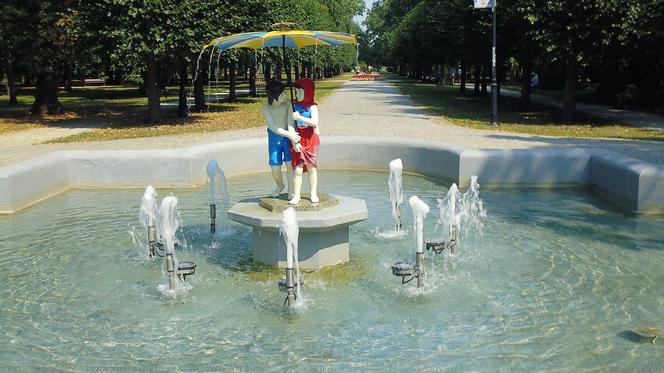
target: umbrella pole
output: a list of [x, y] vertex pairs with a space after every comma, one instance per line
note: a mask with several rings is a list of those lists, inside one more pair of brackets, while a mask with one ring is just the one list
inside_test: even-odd
[[293, 87], [292, 80], [289, 67], [287, 67], [286, 53], [285, 42], [285, 35], [282, 35], [282, 50], [284, 69], [286, 73], [287, 77], [287, 81], [289, 86], [291, 102], [291, 107], [292, 105], [293, 113], [295, 111], [293, 99]]

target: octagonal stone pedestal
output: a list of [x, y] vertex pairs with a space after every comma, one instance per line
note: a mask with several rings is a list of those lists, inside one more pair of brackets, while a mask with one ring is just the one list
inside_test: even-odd
[[[324, 267], [349, 261], [349, 225], [368, 219], [368, 213], [364, 200], [348, 197], [334, 195], [338, 202], [335, 206], [323, 208], [318, 211], [298, 211], [297, 216], [299, 228], [299, 253], [300, 269], [316, 270]], [[259, 262], [279, 267], [286, 268], [286, 250], [283, 238], [278, 231], [283, 215], [281, 211], [273, 212], [261, 206], [259, 202], [239, 202], [228, 210], [228, 215], [231, 220], [251, 226], [253, 230], [253, 260]]]

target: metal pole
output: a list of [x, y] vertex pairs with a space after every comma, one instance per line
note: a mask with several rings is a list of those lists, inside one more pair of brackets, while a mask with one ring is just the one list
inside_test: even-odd
[[167, 274], [169, 285], [169, 289], [171, 290], [175, 290], [176, 286], [175, 273], [173, 255], [171, 254], [167, 254], [166, 256], [167, 268]]
[[295, 281], [293, 277], [293, 268], [287, 268], [286, 271], [286, 279], [287, 295], [287, 299], [286, 303], [289, 308], [293, 306], [295, 303], [296, 297], [294, 289], [295, 289]]
[[289, 87], [290, 91], [291, 105], [294, 113], [295, 110], [293, 100], [293, 88], [292, 79], [290, 73], [290, 68], [286, 67], [287, 62], [286, 58], [285, 39], [285, 35], [282, 35], [282, 50], [284, 69], [286, 72], [287, 76], [287, 80]]
[[498, 125], [498, 110], [497, 106], [498, 102], [497, 81], [496, 68], [496, 0], [493, 0], [492, 13], [493, 22], [492, 39], [493, 44], [492, 47], [492, 78], [491, 82], [492, 98], [492, 102], [491, 125]]
[[211, 233], [215, 233], [216, 229], [216, 204], [210, 204], [210, 214], [211, 224], [210, 229]]
[[417, 286], [418, 288], [423, 287], [424, 265], [423, 259], [424, 255], [423, 253], [417, 252], [416, 254]]

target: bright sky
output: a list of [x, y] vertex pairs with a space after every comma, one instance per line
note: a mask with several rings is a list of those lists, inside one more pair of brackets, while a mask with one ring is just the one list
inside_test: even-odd
[[371, 7], [372, 5], [376, 0], [364, 0], [365, 4], [365, 13], [361, 16], [357, 16], [354, 18], [355, 22], [361, 25], [362, 29], [365, 29], [364, 25], [363, 27], [362, 24], [363, 20], [366, 18], [367, 12]]

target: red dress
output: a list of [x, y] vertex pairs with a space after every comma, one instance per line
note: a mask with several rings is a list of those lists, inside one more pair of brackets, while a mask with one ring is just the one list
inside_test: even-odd
[[[319, 136], [314, 131], [314, 126], [296, 125], [296, 130], [301, 138], [300, 143], [302, 147], [300, 152], [295, 151], [292, 144], [290, 148], [291, 156], [291, 162], [294, 169], [302, 163], [305, 164], [303, 172], [307, 171], [306, 164], [317, 167], [318, 151], [320, 140]], [[311, 106], [316, 105], [313, 101], [314, 95], [314, 82], [310, 79], [301, 79], [296, 82], [296, 85], [304, 89], [305, 95], [303, 101], [294, 101], [294, 109], [304, 117], [311, 118]], [[296, 122], [298, 125], [303, 123]]]

